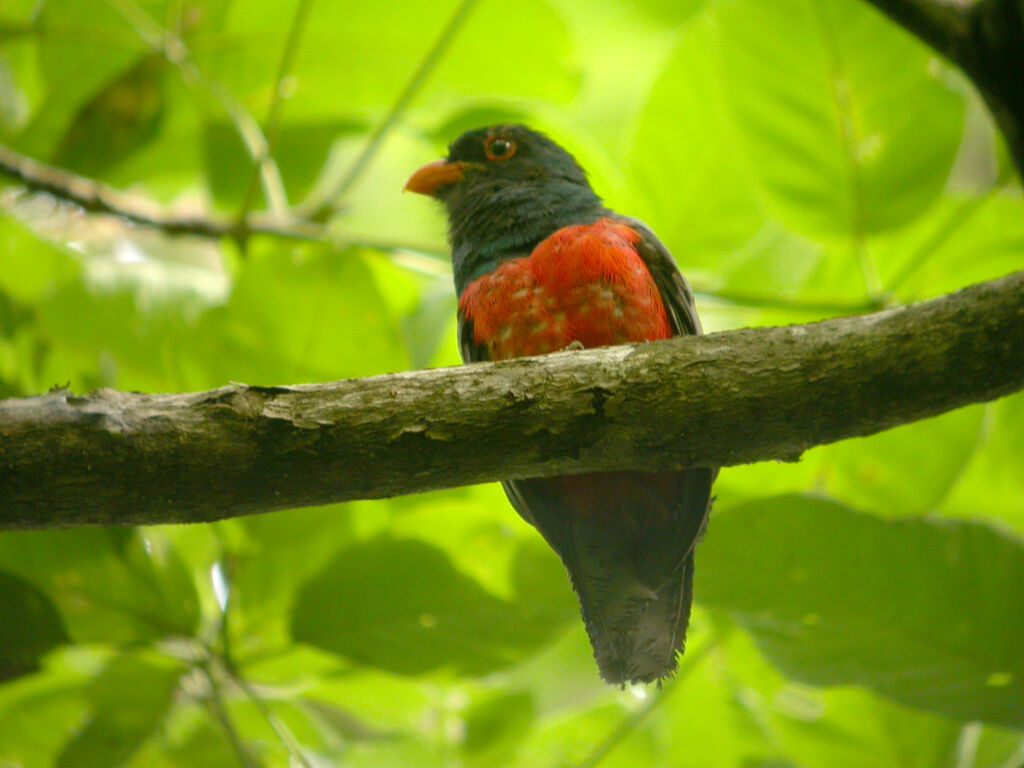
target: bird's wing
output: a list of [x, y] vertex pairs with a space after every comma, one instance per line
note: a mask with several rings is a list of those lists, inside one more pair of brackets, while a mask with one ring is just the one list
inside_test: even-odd
[[[650, 272], [665, 306], [672, 327], [676, 335], [701, 335], [703, 331], [696, 309], [695, 300], [689, 284], [678, 268], [667, 248], [645, 223], [637, 219], [628, 217], [617, 218], [639, 234], [640, 238], [635, 247]], [[685, 486], [686, 490], [679, 507], [682, 512], [678, 534], [686, 545], [677, 554], [668, 556], [680, 559], [690, 552], [703, 530], [710, 505], [710, 489], [718, 468], [692, 468], [683, 471], [688, 478]]]
[[625, 224], [638, 233], [640, 238], [635, 247], [651, 274], [662, 298], [672, 326], [677, 335], [698, 335], [702, 333], [701, 323], [697, 314], [693, 294], [688, 282], [680, 272], [667, 248], [644, 223], [636, 219], [618, 216], [617, 220]]
[[457, 318], [457, 335], [460, 353], [464, 362], [474, 362], [491, 360], [485, 346], [477, 343], [474, 338], [474, 329], [472, 320], [466, 317], [460, 309]]

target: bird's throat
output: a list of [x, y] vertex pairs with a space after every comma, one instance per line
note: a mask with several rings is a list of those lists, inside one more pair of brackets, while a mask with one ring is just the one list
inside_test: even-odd
[[456, 193], [444, 201], [449, 213], [449, 237], [452, 248], [453, 269], [457, 294], [461, 293], [470, 282], [508, 259], [527, 256], [535, 246], [558, 229], [574, 224], [595, 222], [609, 213], [592, 190], [568, 183], [548, 183], [535, 186], [520, 185], [510, 188], [498, 188], [485, 195], [463, 195]]

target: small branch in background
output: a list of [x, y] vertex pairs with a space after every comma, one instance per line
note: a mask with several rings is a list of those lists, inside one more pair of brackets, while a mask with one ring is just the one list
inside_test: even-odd
[[120, 192], [104, 184], [36, 161], [0, 145], [0, 173], [19, 181], [32, 191], [43, 192], [76, 205], [89, 212], [113, 215], [134, 223], [159, 229], [171, 235], [192, 235], [217, 238], [224, 237], [238, 238], [243, 232], [266, 234], [288, 239], [311, 240], [326, 240], [326, 230], [320, 225], [274, 215], [253, 215], [240, 223], [234, 220], [204, 216], [176, 215], [147, 199]]
[[[286, 81], [292, 68], [312, 5], [312, 0], [299, 0], [286, 41], [275, 79], [276, 86], [268, 112], [265, 129], [268, 156], [272, 157], [275, 152], [280, 130], [280, 122]], [[263, 166], [261, 159], [255, 159], [252, 173], [236, 218], [239, 222], [244, 223], [254, 202]]]
[[885, 309], [888, 305], [882, 300], [849, 301], [804, 299], [799, 297], [788, 298], [781, 296], [750, 293], [723, 288], [714, 288], [691, 282], [691, 287], [696, 296], [736, 306], [760, 309], [775, 309], [807, 312], [819, 315], [859, 314]]
[[297, 210], [302, 212], [306, 218], [317, 218], [321, 211], [332, 207], [350, 191], [378, 150], [387, 134], [415, 97], [452, 43], [457, 33], [478, 0], [463, 0], [434, 44], [412, 75], [405, 87], [385, 117], [369, 137], [365, 146], [345, 175], [336, 185], [329, 185], [327, 191], [298, 205]]
[[231, 679], [250, 700], [257, 710], [284, 745], [289, 752], [294, 762], [303, 768], [313, 768], [301, 745], [284, 722], [275, 714], [255, 689], [253, 685], [234, 669], [228, 669]]
[[278, 216], [284, 216], [289, 206], [281, 174], [270, 151], [268, 142], [256, 120], [245, 109], [224, 85], [205, 76], [195, 64], [184, 41], [149, 17], [145, 10], [131, 0], [106, 0], [118, 12], [146, 44], [162, 55], [179, 71], [185, 84], [191, 88], [201, 88], [213, 97], [233, 122], [242, 140], [254, 162], [259, 165], [264, 191], [270, 210]]
[[[417, 266], [406, 264], [407, 258], [396, 258], [396, 263], [432, 277], [440, 277], [449, 272], [448, 255], [438, 251], [431, 245], [392, 240], [362, 238], [349, 240], [332, 235], [324, 225], [299, 218], [281, 218], [266, 214], [249, 214], [244, 221], [226, 217], [176, 214], [147, 199], [116, 190], [104, 184], [31, 159], [0, 145], [0, 173], [21, 182], [30, 191], [45, 193], [93, 213], [115, 216], [132, 223], [157, 229], [171, 236], [191, 236], [240, 240], [252, 234], [302, 241], [323, 243], [338, 248], [359, 247], [392, 254], [424, 254], [417, 258]], [[859, 313], [882, 308], [878, 302], [850, 302], [822, 301], [743, 293], [723, 288], [704, 287], [694, 284], [696, 294], [738, 306], [802, 311], [822, 314]], [[423, 269], [424, 263], [429, 263], [430, 269]]]
[[262, 762], [252, 755], [230, 717], [216, 671], [212, 668], [212, 662], [208, 660], [197, 668], [202, 672], [209, 689], [210, 695], [204, 700], [214, 718], [220, 725], [229, 741], [242, 768], [264, 768]]

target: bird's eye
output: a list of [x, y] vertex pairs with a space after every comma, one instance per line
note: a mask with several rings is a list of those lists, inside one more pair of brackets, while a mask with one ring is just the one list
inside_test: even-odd
[[484, 147], [487, 158], [493, 161], [505, 160], [509, 158], [514, 154], [516, 147], [512, 141], [502, 136], [495, 136], [487, 140]]

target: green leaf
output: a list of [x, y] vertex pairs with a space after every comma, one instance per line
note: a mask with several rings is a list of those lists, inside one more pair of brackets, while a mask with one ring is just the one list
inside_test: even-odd
[[336, 736], [347, 741], [368, 741], [373, 742], [399, 739], [403, 736], [397, 731], [379, 729], [363, 719], [350, 710], [339, 706], [331, 702], [308, 698], [303, 698], [300, 703], [300, 707], [310, 712], [325, 728]]
[[70, 389], [80, 392], [106, 386], [139, 391], [165, 391], [178, 388], [179, 370], [172, 362], [181, 351], [188, 349], [187, 340], [188, 327], [182, 305], [190, 302], [173, 300], [145, 306], [146, 285], [128, 285], [126, 270], [118, 275], [124, 282], [103, 286], [91, 284], [85, 280], [64, 283], [37, 305], [41, 331], [52, 341], [47, 350], [47, 357], [39, 375], [43, 387], [70, 382]]
[[444, 119], [439, 125], [428, 132], [429, 138], [441, 148], [445, 147], [456, 137], [469, 130], [477, 129], [482, 126], [509, 123], [523, 123], [529, 116], [522, 109], [499, 103], [472, 103], [462, 108], [453, 110], [445, 115]]
[[0, 207], [0, 289], [17, 301], [31, 304], [38, 301], [54, 289], [55, 285], [80, 279], [80, 269], [68, 253], [34, 235], [20, 222]]
[[955, 485], [973, 455], [981, 430], [985, 406], [974, 406], [896, 428], [866, 438], [844, 441], [836, 445], [817, 449], [814, 453], [821, 456], [817, 479], [819, 486], [838, 500], [863, 510], [886, 516], [907, 516], [926, 513], [935, 509]]
[[[673, 683], [660, 707], [665, 723], [660, 731], [667, 752], [687, 755], [687, 765], [693, 768], [729, 768], [758, 765], [784, 754], [774, 742], [774, 734], [762, 725], [764, 718], [752, 717], [748, 710], [749, 702], [734, 677], [735, 669], [731, 642], [728, 654], [724, 652], [720, 642], [709, 658], [683, 680]], [[697, 648], [696, 644], [688, 640], [688, 648]], [[748, 679], [744, 677], [741, 684], [748, 685]]]
[[442, 551], [418, 541], [379, 538], [353, 546], [339, 554], [322, 573], [310, 580], [299, 593], [292, 620], [292, 637], [361, 663], [402, 674], [421, 674], [444, 667], [463, 674], [479, 675], [517, 663], [547, 642], [564, 623], [565, 616], [541, 613], [527, 603], [509, 602], [487, 593], [478, 583], [456, 571]]
[[[275, 677], [286, 685], [310, 668], [309, 655], [329, 659], [333, 664], [323, 666], [325, 672], [320, 675], [301, 703], [305, 707], [313, 697], [320, 702], [329, 702], [334, 706], [358, 715], [364, 722], [358, 726], [348, 725], [361, 732], [364, 727], [389, 740], [418, 742], [416, 738], [437, 704], [435, 686], [420, 678], [399, 676], [369, 667], [356, 670], [344, 670], [345, 664], [336, 657], [300, 644], [295, 646], [293, 671], [279, 670]], [[252, 669], [252, 675], [263, 681], [263, 669]], [[334, 723], [331, 728], [340, 727], [341, 723]]]
[[72, 664], [46, 670], [0, 686], [0, 766], [52, 766], [65, 741], [81, 723], [87, 708], [83, 693], [84, 680], [81, 671]]
[[1000, 729], [989, 727], [982, 728], [980, 724], [973, 724], [966, 727], [963, 735], [966, 741], [977, 735], [977, 740], [975, 745], [973, 765], [977, 768], [1006, 768], [1020, 762], [1024, 754], [1024, 742], [1020, 734]]
[[39, 6], [38, 31], [38, 65], [46, 90], [32, 110], [33, 117], [21, 132], [16, 143], [17, 148], [33, 156], [46, 159], [53, 155], [76, 116], [91, 101], [138, 66], [145, 57], [145, 45], [110, 5], [89, 0], [53, 0]]
[[87, 103], [83, 105], [65, 134], [52, 159], [54, 164], [85, 176], [102, 177], [111, 168], [124, 160], [156, 136], [165, 115], [164, 73], [168, 66], [160, 56], [151, 55], [142, 58], [132, 68], [109, 83]]
[[876, 249], [883, 283], [892, 287], [902, 299], [910, 301], [951, 292], [971, 284], [993, 279], [1021, 269], [1024, 264], [1024, 202], [1019, 185], [994, 189], [973, 196], [961, 195], [944, 197], [933, 215], [879, 243]]
[[352, 509], [348, 506], [334, 505], [248, 517], [223, 523], [220, 530], [227, 531], [223, 566], [230, 594], [229, 625], [236, 659], [250, 648], [257, 652], [286, 640], [288, 619], [298, 586], [322, 569], [336, 551], [351, 541]]
[[716, 85], [720, 76], [716, 63], [714, 29], [710, 15], [704, 14], [691, 24], [656, 83], [638, 120], [630, 176], [651, 208], [642, 214], [672, 249], [681, 269], [694, 280], [695, 269], [705, 270], [717, 280], [723, 280], [723, 271], [729, 273], [722, 261], [753, 237], [762, 226], [763, 217], [738, 164], [733, 140], [729, 137], [721, 94]]
[[[400, 93], [402, 84], [421, 61], [458, 6], [456, 1], [418, 5], [400, 0], [384, 0], [373, 5], [314, 4], [289, 82], [285, 120], [336, 119], [340, 111], [347, 117], [387, 108]], [[561, 19], [544, 0], [522, 0], [511, 15], [506, 8], [485, 3], [474, 9], [427, 85], [420, 100], [436, 113], [440, 104], [450, 105], [484, 94], [495, 97], [563, 99], [571, 95], [575, 80], [566, 59], [567, 35]], [[220, 36], [212, 35], [192, 45], [201, 68], [222, 82], [252, 110], [264, 115], [274, 88], [278, 59], [266, 52], [282, 50], [294, 10], [294, 3], [252, 3], [231, 6], [220, 34], [233, 42], [227, 51]]]
[[426, 368], [434, 361], [442, 344], [448, 339], [444, 334], [453, 328], [456, 314], [456, 300], [450, 281], [446, 279], [437, 281], [422, 291], [419, 302], [412, 313], [402, 318], [400, 326], [402, 337], [414, 368]]
[[14, 21], [22, 21], [27, 22], [30, 18], [32, 13], [37, 7], [36, 0], [8, 0], [0, 12], [0, 19]]
[[67, 634], [58, 611], [48, 597], [26, 581], [0, 570], [0, 682], [19, 676], [38, 669], [38, 658], [55, 647], [68, 641]]
[[[965, 111], [963, 94], [932, 51], [864, 3], [847, 0], [746, 0], [719, 6], [724, 87], [733, 108], [741, 152], [771, 204], [791, 225], [812, 233], [861, 239], [865, 234], [901, 225], [921, 214], [941, 194], [960, 143]], [[927, 115], [927, 140], [922, 140], [921, 115]]]
[[71, 637], [78, 642], [126, 642], [155, 639], [171, 635], [192, 635], [199, 621], [198, 602], [193, 582], [172, 547], [160, 537], [129, 529], [82, 528], [73, 530], [12, 532], [0, 534], [0, 567], [28, 581], [48, 596], [58, 607]]
[[[521, 748], [521, 764], [529, 766], [567, 766], [584, 765], [597, 748], [608, 736], [624, 726], [640, 703], [621, 699], [607, 699], [595, 706], [578, 707], [570, 716], [550, 718], [528, 738]], [[642, 727], [629, 729], [629, 737], [623, 740], [600, 763], [601, 768], [633, 768], [637, 766], [660, 765], [665, 756], [660, 747], [651, 737], [650, 729]], [[678, 756], [685, 759], [685, 752]]]
[[1020, 541], [982, 525], [967, 522], [918, 520], [882, 521], [824, 500], [793, 495], [747, 504], [715, 517], [699, 555], [697, 595], [704, 604], [728, 612], [748, 628], [771, 660], [790, 676], [817, 685], [861, 684], [900, 702], [961, 719], [978, 720], [1016, 727], [1024, 726], [1024, 667], [1019, 651], [1024, 641], [1024, 549]]
[[531, 694], [524, 691], [510, 691], [489, 697], [474, 703], [465, 713], [465, 735], [462, 745], [468, 765], [476, 766], [507, 765], [514, 760], [525, 735], [537, 718], [536, 704]]
[[57, 768], [107, 768], [125, 763], [153, 733], [162, 722], [172, 703], [183, 668], [167, 659], [136, 655], [123, 655], [112, 660], [88, 687], [87, 696], [91, 704], [90, 714], [84, 726], [64, 748], [56, 763]]
[[[617, 209], [635, 215], [640, 213], [630, 204], [620, 208], [620, 202], [631, 202], [628, 197], [618, 195], [612, 183], [629, 181], [624, 160], [630, 146], [637, 115], [642, 110], [652, 83], [657, 79], [676, 41], [691, 31], [686, 24], [704, 1], [700, 0], [641, 0], [629, 3], [603, 2], [578, 3], [571, 0], [549, 0], [570, 26], [575, 44], [573, 53], [579, 76], [579, 90], [568, 116], [563, 105], [557, 103], [554, 110], [539, 110], [538, 119], [554, 121], [555, 135], [573, 139], [565, 144], [579, 158], [595, 180], [599, 194], [607, 195]], [[592, 141], [606, 154], [611, 149], [610, 177], [585, 149]]]
[[371, 749], [362, 749], [358, 744], [346, 752], [345, 768], [406, 768], [414, 765], [420, 768], [448, 768], [451, 764], [450, 749], [427, 739], [413, 741], [392, 742], [376, 745]]
[[392, 317], [359, 253], [351, 249], [340, 252], [324, 246], [282, 246], [277, 242], [259, 241], [241, 269], [229, 303], [205, 314], [192, 333], [193, 346], [180, 351], [182, 368], [202, 377], [203, 386], [215, 386], [228, 381], [268, 384], [324, 381], [399, 371], [407, 367]]
[[1024, 534], [1024, 456], [1019, 449], [1020, 426], [1024, 421], [1024, 392], [984, 406], [986, 414], [979, 439], [970, 462], [957, 479], [956, 484], [940, 507], [942, 513], [970, 517], [994, 517], [1012, 526], [1020, 533]]
[[748, 635], [732, 632], [724, 646], [723, 663], [728, 666], [727, 695], [731, 697], [733, 714], [760, 732], [773, 745], [775, 753], [786, 757], [792, 765], [837, 768], [932, 768], [950, 764], [950, 757], [958, 751], [957, 740], [963, 724], [893, 703], [866, 690], [849, 687], [823, 689], [815, 688], [786, 679], [768, 663]]
[[[221, 768], [238, 765], [239, 758], [223, 729], [204, 713], [194, 729], [181, 742], [161, 744], [163, 756], [168, 766], [176, 768]], [[150, 767], [154, 762], [139, 762], [143, 755], [136, 755], [135, 765]], [[164, 762], [156, 764], [162, 768]]]

